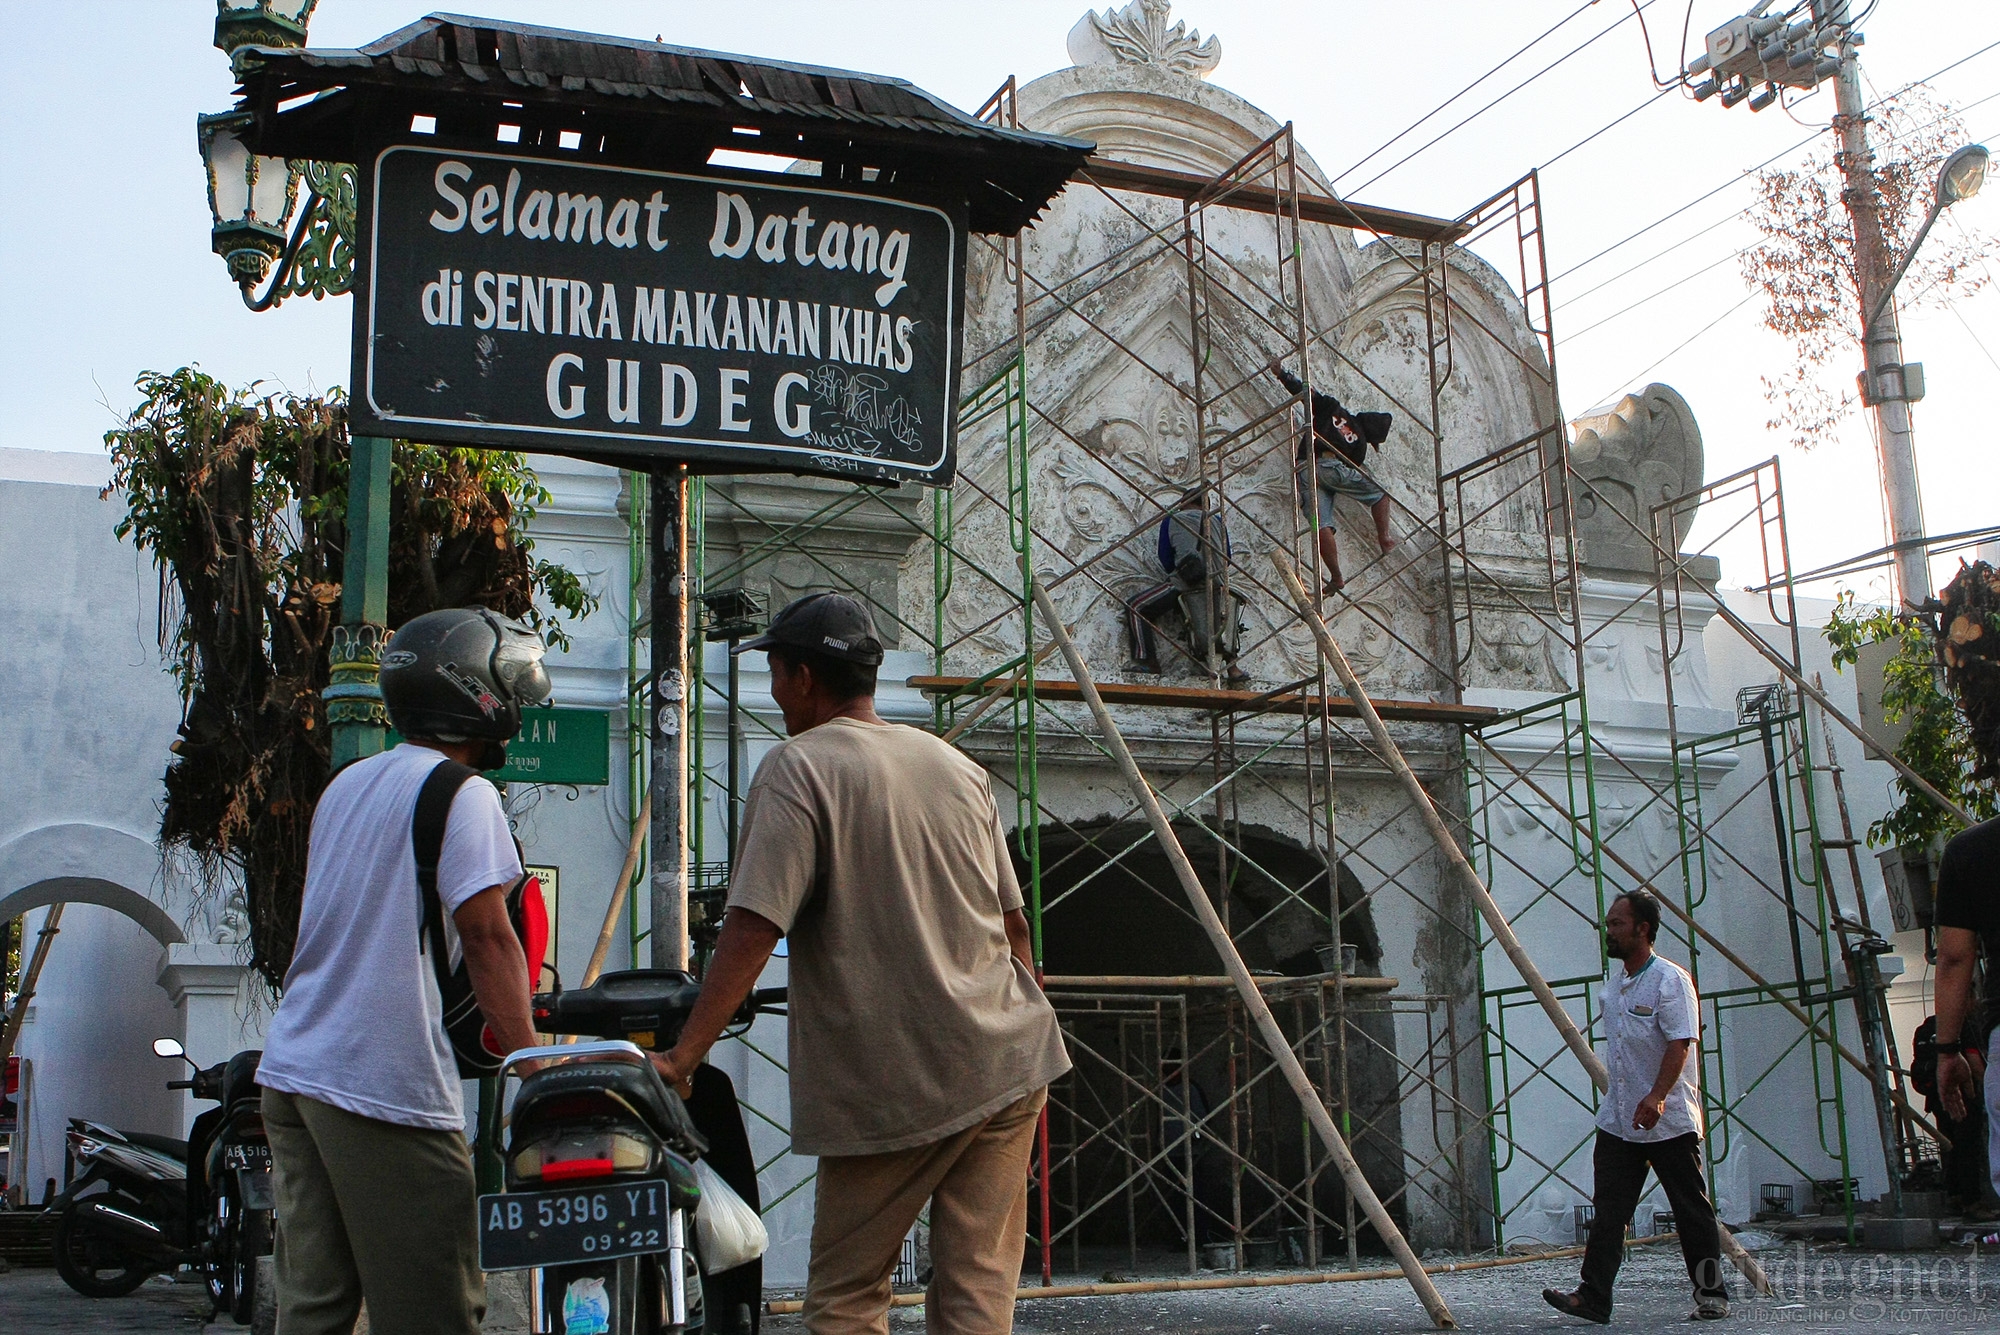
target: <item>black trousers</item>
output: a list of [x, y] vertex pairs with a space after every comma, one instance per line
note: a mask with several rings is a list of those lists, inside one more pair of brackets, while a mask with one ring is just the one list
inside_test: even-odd
[[1701, 1158], [1700, 1137], [1693, 1133], [1660, 1142], [1638, 1143], [1598, 1130], [1594, 1153], [1595, 1181], [1595, 1213], [1586, 1248], [1579, 1293], [1588, 1306], [1609, 1314], [1614, 1280], [1623, 1258], [1624, 1235], [1643, 1190], [1649, 1166], [1657, 1175], [1672, 1209], [1687, 1270], [1698, 1296], [1727, 1298], [1728, 1291], [1723, 1281], [1717, 1218], [1707, 1193]]

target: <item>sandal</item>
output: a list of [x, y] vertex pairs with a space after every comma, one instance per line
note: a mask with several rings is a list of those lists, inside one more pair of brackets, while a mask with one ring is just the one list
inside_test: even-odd
[[1585, 1306], [1580, 1294], [1553, 1289], [1543, 1289], [1542, 1296], [1549, 1305], [1560, 1313], [1599, 1324], [1609, 1324], [1610, 1316], [1608, 1312], [1601, 1313]]
[[1327, 581], [1322, 592], [1325, 598], [1332, 598], [1340, 594], [1344, 587], [1344, 577], [1338, 573], [1334, 573]]

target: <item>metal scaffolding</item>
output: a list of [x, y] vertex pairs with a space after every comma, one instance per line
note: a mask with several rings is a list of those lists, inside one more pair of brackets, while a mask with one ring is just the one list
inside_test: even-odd
[[[1035, 580], [1061, 610], [1215, 907], [1376, 1193], [1419, 1247], [1499, 1248], [1549, 1184], [1588, 1200], [1577, 1170], [1598, 1096], [1474, 911], [1264, 556], [1319, 569], [1295, 460], [1315, 387], [1395, 412], [1401, 436], [1429, 450], [1371, 461], [1402, 540], [1377, 558], [1346, 544], [1347, 586], [1330, 623], [1382, 689], [1376, 708], [1518, 933], [1566, 976], [1549, 980], [1580, 1022], [1593, 1022], [1604, 959], [1596, 925], [1617, 889], [1651, 883], [1697, 923], [1720, 895], [1766, 895], [1796, 948], [1755, 980], [1681, 930], [1714, 1039], [1702, 1045], [1717, 1169], [1755, 1142], [1807, 1178], [1852, 1177], [1839, 1006], [1867, 998], [1833, 973], [1847, 920], [1832, 888], [1816, 724], [1782, 686], [1746, 702], [1727, 728], [1703, 728], [1673, 692], [1676, 668], [1701, 648], [1681, 619], [1712, 591], [1690, 585], [1673, 509], [1753, 499], [1769, 553], [1784, 550], [1772, 464], [1652, 511], [1657, 576], [1609, 625], [1650, 616], [1668, 682], [1668, 761], [1643, 767], [1592, 732], [1585, 656], [1605, 626], [1588, 624], [1571, 510], [1576, 493], [1559, 405], [1538, 181], [1532, 173], [1448, 222], [1347, 205], [1317, 181], [1286, 126], [1211, 179], [1106, 163], [1083, 172], [1056, 206], [1101, 211], [1091, 250], [1040, 249], [1035, 232], [972, 240], [985, 305], [967, 310], [957, 480], [926, 495], [832, 481], [710, 478], [690, 498], [698, 595], [836, 588], [863, 599], [931, 705], [930, 724], [987, 767], [1010, 832], [1046, 979], [1077, 1068], [1050, 1093], [1029, 1227], [1042, 1272], [1358, 1261], [1371, 1233], [1198, 931], [1137, 805], [1095, 780], [1111, 761], [1028, 596]], [[717, 910], [748, 742], [774, 727], [715, 672], [698, 674], [689, 802], [697, 941]], [[1114, 383], [1153, 402], [1186, 454], [1154, 472], [1133, 468], [1091, 405]], [[1331, 312], [1311, 257], [1346, 231], [1372, 242], [1368, 299]], [[1718, 751], [1769, 764], [1770, 782], [1717, 810], [1704, 767]], [[1760, 1070], [1732, 1059], [1733, 1034], [1795, 1019], [1810, 1021]], [[1468, 367], [1500, 368], [1522, 391], [1504, 413], [1467, 413]], [[1205, 573], [1177, 582], [1152, 553], [1170, 524], [1191, 525]], [[1619, 839], [1653, 808], [1673, 813], [1671, 849], [1634, 865]], [[808, 1176], [782, 1166], [783, 1118], [755, 1108], [768, 1178], [790, 1195]], [[645, 779], [645, 678], [634, 639], [634, 813]], [[1802, 1140], [1777, 1092], [1811, 1081], [1820, 1115]], [[978, 114], [1015, 125], [1011, 79]], [[1364, 313], [1395, 355], [1356, 352]], [[1095, 361], [1084, 382], [1054, 373], [1082, 349]], [[1609, 780], [1648, 796], [1601, 811]], [[646, 528], [634, 503], [636, 615]], [[759, 1032], [742, 1039], [775, 1069], [783, 1060]], [[1783, 871], [1775, 883], [1758, 870], [1774, 842]], [[1307, 382], [1296, 394], [1276, 386], [1280, 365]], [[1524, 857], [1525, 832], [1559, 856]], [[1170, 283], [1177, 302], [1138, 300]]]

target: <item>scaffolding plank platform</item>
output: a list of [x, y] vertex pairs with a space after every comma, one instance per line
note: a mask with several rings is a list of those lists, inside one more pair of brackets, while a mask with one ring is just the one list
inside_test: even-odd
[[[1290, 212], [1289, 194], [1265, 185], [1246, 182], [1226, 183], [1219, 178], [1175, 171], [1094, 156], [1088, 159], [1077, 178], [1103, 187], [1272, 214]], [[1445, 244], [1453, 243], [1471, 230], [1466, 223], [1303, 192], [1298, 193], [1298, 211], [1301, 221], [1351, 228], [1362, 228], [1381, 235]]]
[[[1107, 704], [1172, 707], [1219, 713], [1264, 712], [1296, 709], [1304, 700], [1336, 717], [1358, 718], [1358, 706], [1347, 696], [1308, 697], [1295, 690], [1275, 693], [1217, 688], [1176, 687], [1099, 682], [1098, 691]], [[1502, 711], [1489, 707], [1426, 701], [1375, 699], [1370, 700], [1383, 720], [1455, 724], [1476, 727], [1498, 718]], [[999, 683], [982, 678], [912, 675], [905, 684], [926, 694], [950, 696], [989, 689]], [[1075, 702], [1083, 698], [1074, 681], [1044, 679], [1034, 682], [1034, 693], [1041, 700]]]

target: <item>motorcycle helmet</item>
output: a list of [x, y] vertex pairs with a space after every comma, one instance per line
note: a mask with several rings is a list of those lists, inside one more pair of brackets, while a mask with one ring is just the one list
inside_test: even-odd
[[380, 688], [391, 723], [403, 736], [455, 743], [473, 739], [505, 743], [520, 732], [522, 708], [541, 704], [550, 696], [551, 686], [543, 661], [546, 646], [528, 626], [478, 607], [437, 610], [411, 619], [392, 637], [381, 659]]

